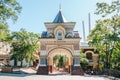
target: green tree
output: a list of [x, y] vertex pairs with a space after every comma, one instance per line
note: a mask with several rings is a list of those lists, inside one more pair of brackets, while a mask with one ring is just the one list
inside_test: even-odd
[[12, 46], [11, 55], [11, 59], [14, 60], [15, 64], [16, 67], [18, 61], [21, 61], [21, 68], [22, 66], [22, 62], [25, 57], [25, 53], [26, 53], [24, 48], [26, 48], [26, 45], [23, 43], [18, 42], [14, 42], [10, 45]]
[[61, 68], [65, 67], [66, 63], [66, 56], [64, 55], [59, 55], [59, 61], [58, 59], [59, 63], [58, 64], [59, 68]]
[[118, 14], [120, 11], [120, 1], [119, 0], [115, 0], [113, 1], [111, 2], [113, 3], [109, 4], [104, 2], [100, 3], [98, 3], [96, 4], [97, 8], [95, 14], [100, 15], [103, 17], [104, 17], [108, 15], [113, 13]]
[[22, 67], [22, 62], [24, 58], [28, 63], [29, 63], [35, 59], [37, 57], [38, 58], [37, 54], [36, 56], [36, 51], [38, 51], [39, 47], [38, 41], [38, 37], [41, 36], [39, 34], [35, 34], [32, 32], [28, 32], [24, 29], [22, 29], [18, 32], [13, 32], [11, 37], [13, 38], [12, 45], [11, 43], [12, 46], [11, 55], [12, 53], [11, 58], [12, 60], [13, 58], [16, 62], [17, 60], [21, 61], [21, 65]]
[[115, 48], [113, 52], [111, 62], [112, 60], [112, 67], [115, 68], [119, 69], [120, 71], [120, 49], [117, 47], [120, 47], [120, 43], [118, 43], [118, 44]]
[[55, 55], [53, 58], [53, 64], [55, 64], [58, 68], [58, 62], [60, 58], [60, 55]]
[[38, 37], [40, 37], [40, 34], [36, 34], [32, 32], [27, 33], [29, 34], [29, 40], [27, 44], [27, 48], [25, 49], [27, 49], [26, 60], [29, 64], [31, 61], [35, 61], [34, 60], [39, 58], [39, 56], [35, 54], [37, 50], [38, 51], [40, 47], [40, 45], [38, 41]]
[[6, 41], [6, 40], [9, 35], [9, 33], [8, 26], [4, 24], [0, 23], [0, 41]]
[[16, 21], [18, 17], [17, 15], [21, 12], [22, 7], [20, 5], [17, 1], [18, 0], [0, 0], [0, 23], [7, 23], [8, 18], [9, 19], [13, 19], [11, 20]]
[[[118, 11], [115, 15], [110, 18], [102, 20], [100, 20], [96, 21], [96, 24], [94, 29], [92, 30], [91, 31], [90, 35], [88, 36], [89, 44], [95, 46], [96, 48], [99, 52], [100, 58], [103, 62], [104, 63], [104, 67], [109, 69], [112, 68], [112, 59], [114, 59], [113, 57], [114, 53], [120, 53], [119, 50], [116, 49], [120, 49], [117, 46], [119, 42], [120, 44], [120, 28], [119, 30], [120, 22], [120, 15], [117, 13], [119, 13]], [[100, 15], [104, 17], [107, 15], [114, 13], [119, 10], [120, 4], [119, 0], [115, 1], [114, 0], [111, 4], [103, 3], [97, 3], [97, 5], [96, 14]]]
[[0, 41], [8, 42], [9, 40], [8, 41], [9, 36], [10, 36], [8, 27], [9, 25], [8, 24], [8, 20], [12, 20], [14, 23], [18, 18], [19, 13], [21, 13], [22, 7], [20, 5], [17, 1], [18, 0], [0, 0]]
[[86, 57], [86, 54], [85, 53], [81, 53], [80, 56], [80, 63], [83, 70], [86, 70], [87, 68], [87, 64], [88, 66], [89, 61]]

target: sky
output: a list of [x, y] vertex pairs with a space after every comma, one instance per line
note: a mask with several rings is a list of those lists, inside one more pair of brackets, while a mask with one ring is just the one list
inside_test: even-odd
[[85, 25], [85, 29], [86, 37], [89, 33], [88, 26], [88, 13], [90, 13], [91, 17], [91, 28], [93, 29], [95, 25], [95, 21], [99, 19], [100, 17], [94, 14], [95, 11], [97, 7], [96, 8], [96, 3], [99, 2], [105, 2], [109, 3], [113, 0], [17, 0], [20, 4], [22, 7], [22, 12], [17, 16], [19, 17], [15, 24], [11, 21], [9, 21], [9, 27], [10, 31], [18, 31], [22, 28], [25, 28], [27, 31], [37, 33], [42, 33], [42, 31], [46, 31], [46, 29], [44, 23], [45, 22], [52, 22], [57, 14], [59, 10], [59, 5], [61, 5], [61, 9], [63, 14], [69, 23], [70, 22], [76, 22], [76, 27], [75, 25], [74, 31], [79, 31], [80, 36], [82, 39], [83, 41], [83, 30], [82, 21], [84, 21]]

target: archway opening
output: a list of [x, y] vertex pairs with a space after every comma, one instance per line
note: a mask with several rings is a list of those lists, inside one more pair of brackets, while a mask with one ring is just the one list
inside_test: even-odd
[[54, 56], [53, 59], [53, 71], [56, 72], [68, 72], [69, 70], [69, 58], [65, 55], [60, 55], [58, 54]]
[[55, 49], [54, 49], [49, 52], [48, 59], [49, 70], [49, 74], [53, 73], [55, 74], [62, 73], [66, 73], [64, 72], [69, 73], [70, 73], [71, 69], [72, 61], [72, 55], [70, 51], [66, 49], [61, 48], [57, 48]]
[[88, 52], [90, 53], [86, 53], [86, 58], [90, 61], [92, 61], [92, 53]]

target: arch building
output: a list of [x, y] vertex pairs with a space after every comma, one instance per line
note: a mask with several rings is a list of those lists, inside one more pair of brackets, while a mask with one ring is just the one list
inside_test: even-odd
[[67, 64], [68, 72], [73, 75], [82, 75], [83, 73], [83, 72], [80, 66], [80, 61], [79, 57], [80, 53], [80, 48], [79, 44], [81, 39], [79, 36], [79, 35], [78, 31], [73, 31], [75, 26], [76, 22], [68, 22], [63, 15], [60, 9], [54, 20], [52, 21], [54, 22], [45, 22], [45, 26], [47, 31], [43, 31], [41, 37], [40, 39], [39, 37], [40, 47], [41, 45], [40, 52], [40, 59], [39, 66], [37, 72], [37, 74], [48, 74], [53, 72], [54, 70], [53, 57], [58, 54], [61, 55], [65, 55], [67, 58]]

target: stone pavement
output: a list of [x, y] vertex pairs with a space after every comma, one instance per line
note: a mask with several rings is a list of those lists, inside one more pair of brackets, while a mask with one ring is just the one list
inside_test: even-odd
[[[94, 76], [86, 75], [82, 76], [76, 75], [70, 75], [66, 73], [55, 73], [47, 75], [36, 75], [34, 70], [30, 69], [31, 68], [27, 68], [25, 69], [21, 69], [19, 70], [26, 71], [25, 73], [21, 73], [20, 75], [20, 73], [16, 74], [10, 73], [1, 73], [0, 71], [0, 80], [115, 80], [113, 78], [98, 76]], [[116, 80], [118, 80], [117, 78]]]
[[0, 80], [110, 80], [110, 79], [102, 77], [94, 76], [78, 76], [64, 75], [35, 75], [31, 74], [33, 75], [27, 74], [12, 74], [4, 73], [0, 73]]

